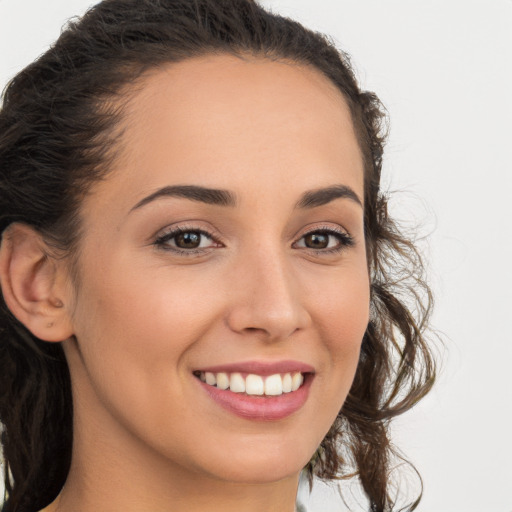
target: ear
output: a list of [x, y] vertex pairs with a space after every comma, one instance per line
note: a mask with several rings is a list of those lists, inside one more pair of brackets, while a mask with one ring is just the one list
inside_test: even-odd
[[64, 262], [51, 257], [47, 246], [41, 235], [31, 227], [18, 223], [13, 223], [4, 231], [0, 247], [0, 285], [6, 305], [12, 313], [33, 335], [42, 340], [52, 342], [58, 342], [69, 338], [73, 333], [69, 309], [66, 305], [66, 301], [70, 296]]

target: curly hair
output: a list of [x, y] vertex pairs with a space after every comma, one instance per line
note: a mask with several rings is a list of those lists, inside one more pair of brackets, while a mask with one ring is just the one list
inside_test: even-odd
[[[358, 478], [373, 512], [393, 511], [390, 472], [397, 454], [390, 441], [389, 426], [391, 419], [412, 407], [431, 389], [436, 368], [426, 336], [432, 301], [431, 293], [424, 279], [422, 261], [413, 241], [401, 231], [387, 213], [388, 197], [379, 188], [386, 129], [386, 113], [375, 94], [360, 90], [347, 56], [329, 39], [287, 18], [272, 13], [251, 0], [103, 0], [80, 19], [70, 22], [54, 45], [7, 84], [0, 113], [0, 234], [13, 222], [22, 222], [38, 230], [54, 246], [72, 255], [80, 236], [79, 204], [92, 185], [107, 175], [116, 149], [115, 128], [123, 117], [122, 99], [127, 85], [133, 85], [147, 72], [162, 65], [208, 54], [252, 55], [273, 60], [286, 60], [318, 69], [341, 91], [350, 109], [365, 168], [365, 235], [371, 284], [371, 317], [362, 342], [359, 364], [351, 390], [335, 422], [306, 468], [311, 483], [314, 474], [324, 479]], [[56, 497], [66, 480], [71, 461], [73, 412], [69, 371], [61, 345], [41, 342], [13, 317], [2, 300], [0, 307], [0, 414], [6, 490], [2, 512], [34, 511], [44, 507]], [[419, 497], [406, 508], [413, 511], [419, 501]]]

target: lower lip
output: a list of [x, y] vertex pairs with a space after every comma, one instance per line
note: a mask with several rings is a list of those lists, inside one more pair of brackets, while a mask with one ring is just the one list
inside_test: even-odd
[[313, 374], [306, 374], [303, 385], [296, 391], [276, 396], [261, 396], [247, 395], [243, 393], [235, 393], [228, 390], [223, 390], [209, 385], [197, 379], [198, 382], [213, 400], [222, 407], [238, 416], [246, 419], [264, 421], [273, 421], [285, 418], [297, 411], [304, 405], [307, 400], [313, 378]]

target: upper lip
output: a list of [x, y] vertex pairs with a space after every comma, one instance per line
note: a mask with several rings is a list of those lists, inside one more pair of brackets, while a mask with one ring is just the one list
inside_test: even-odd
[[275, 374], [280, 374], [297, 372], [306, 373], [314, 373], [314, 368], [310, 365], [302, 362], [290, 360], [283, 360], [273, 362], [255, 361], [233, 362], [235, 363], [222, 364], [206, 367], [197, 368], [195, 371], [216, 373], [236, 373], [234, 372], [242, 373], [255, 374], [263, 376], [267, 376]]

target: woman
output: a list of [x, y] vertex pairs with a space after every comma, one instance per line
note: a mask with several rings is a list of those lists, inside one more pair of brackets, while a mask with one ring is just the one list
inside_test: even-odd
[[388, 436], [389, 420], [413, 406], [431, 387], [434, 376], [432, 359], [423, 334], [430, 309], [430, 293], [421, 279], [421, 260], [387, 215], [386, 200], [379, 187], [383, 143], [382, 110], [374, 94], [359, 91], [346, 57], [322, 37], [287, 19], [268, 13], [251, 0], [104, 0], [66, 30], [48, 52], [21, 73], [8, 85], [0, 118], [1, 219], [0, 280], [4, 304], [1, 320], [1, 414], [7, 495], [2, 511], [98, 511], [294, 510], [300, 472], [328, 479], [357, 475], [373, 511], [393, 510], [390, 474], [395, 458]]

